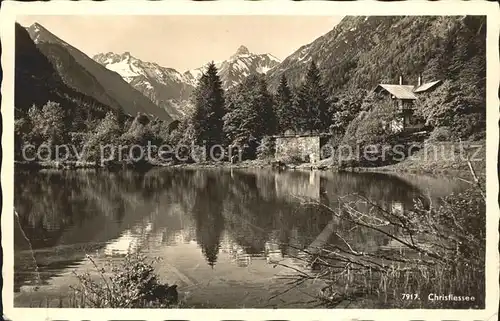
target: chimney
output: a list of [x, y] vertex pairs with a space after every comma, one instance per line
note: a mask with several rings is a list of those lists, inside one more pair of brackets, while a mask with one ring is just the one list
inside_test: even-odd
[[422, 78], [421, 74], [419, 74], [418, 79], [418, 86], [419, 88], [422, 84]]
[[402, 85], [403, 85], [403, 78], [402, 74], [399, 78], [399, 84]]

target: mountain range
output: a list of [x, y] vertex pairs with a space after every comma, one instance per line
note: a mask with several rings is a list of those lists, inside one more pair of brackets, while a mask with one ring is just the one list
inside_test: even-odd
[[[279, 59], [268, 53], [264, 54], [259, 54], [251, 53], [246, 46], [241, 45], [234, 54], [230, 56], [227, 60], [215, 62], [215, 65], [219, 71], [222, 82], [223, 88], [227, 90], [242, 82], [245, 78], [251, 74], [260, 73], [265, 74], [280, 63]], [[204, 70], [206, 66], [202, 66], [193, 70], [189, 70], [184, 73], [184, 76], [190, 80], [191, 84], [196, 85], [197, 81]]]
[[156, 63], [146, 62], [134, 57], [128, 52], [118, 54], [111, 52], [94, 55], [93, 59], [107, 69], [120, 75], [128, 84], [141, 93], [174, 118], [179, 118], [185, 114], [185, 102], [189, 100], [190, 95], [194, 88], [189, 79], [178, 72], [174, 69], [160, 66]]
[[[133, 87], [142, 93], [161, 108], [166, 110], [173, 118], [180, 118], [186, 115], [190, 105], [189, 98], [206, 66], [201, 67], [181, 73], [174, 69], [161, 66], [156, 63], [143, 61], [133, 56], [128, 52], [120, 54], [109, 52], [95, 55], [93, 59], [108, 69], [117, 73]], [[269, 54], [253, 54], [244, 46], [240, 46], [235, 53], [226, 60], [220, 61], [215, 63], [222, 81], [223, 88], [228, 89], [240, 83], [249, 75], [253, 73], [265, 73], [279, 64], [279, 59]]]
[[[38, 23], [34, 23], [27, 30], [32, 40], [38, 49], [52, 64], [66, 85], [81, 93], [92, 97], [101, 103], [115, 109], [120, 109], [126, 114], [130, 114], [133, 118], [138, 113], [140, 113], [170, 122], [173, 118], [163, 109], [159, 108], [150, 100], [131, 86], [117, 73], [107, 69], [79, 50], [53, 34]], [[19, 63], [16, 67], [23, 68]]]

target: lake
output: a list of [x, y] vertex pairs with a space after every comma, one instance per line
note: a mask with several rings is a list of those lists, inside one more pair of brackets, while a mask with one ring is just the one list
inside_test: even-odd
[[[286, 277], [291, 271], [309, 269], [300, 250], [311, 246], [338, 242], [338, 238], [326, 229], [338, 231], [359, 250], [370, 251], [398, 247], [388, 238], [369, 230], [355, 229], [347, 223], [336, 220], [326, 208], [306, 206], [302, 202], [318, 202], [335, 209], [339, 197], [353, 199], [361, 195], [390, 211], [404, 211], [412, 208], [415, 199], [437, 198], [461, 191], [468, 184], [451, 176], [395, 175], [375, 173], [336, 173], [324, 171], [288, 171], [280, 172], [264, 169], [241, 170], [221, 169], [177, 169], [159, 168], [144, 172], [125, 171], [113, 172], [89, 170], [75, 171], [17, 171], [15, 175], [15, 207], [19, 217], [15, 222], [15, 306], [53, 306], [68, 296], [69, 286], [76, 283], [73, 271], [80, 273], [94, 270], [85, 254], [91, 255], [99, 264], [111, 259], [118, 260], [130, 249], [140, 248], [148, 255], [162, 258], [156, 268], [163, 281], [178, 285], [180, 297], [192, 307], [257, 308], [284, 307], [313, 307], [311, 297], [318, 293], [322, 282], [310, 282], [289, 291]], [[366, 203], [360, 202], [355, 205], [361, 211], [369, 209]]]

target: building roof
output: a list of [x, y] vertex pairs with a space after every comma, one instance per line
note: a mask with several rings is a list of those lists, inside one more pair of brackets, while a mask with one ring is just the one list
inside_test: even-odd
[[375, 90], [379, 90], [381, 88], [388, 92], [395, 97], [399, 99], [406, 99], [413, 100], [417, 99], [416, 93], [421, 93], [429, 90], [441, 83], [441, 79], [433, 82], [426, 83], [418, 87], [411, 85], [405, 85], [383, 84], [379, 84]]
[[435, 81], [427, 83], [424, 84], [415, 89], [414, 90], [415, 93], [424, 92], [434, 87], [440, 83], [441, 81], [442, 80], [439, 80]]
[[413, 94], [413, 90], [414, 86], [410, 85], [399, 85], [383, 84], [379, 84], [376, 89], [380, 88], [384, 89], [395, 97], [399, 99], [407, 99], [414, 100], [418, 98]]

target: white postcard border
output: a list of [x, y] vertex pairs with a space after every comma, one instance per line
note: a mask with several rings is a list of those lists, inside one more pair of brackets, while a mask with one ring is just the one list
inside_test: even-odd
[[[2, 141], [3, 158], [1, 176], [3, 204], [1, 220], [2, 226], [3, 268], [4, 286], [2, 290], [4, 315], [13, 321], [38, 320], [237, 320], [425, 320], [497, 320], [499, 296], [499, 280], [498, 225], [499, 221], [497, 160], [499, 141], [499, 101], [497, 95], [500, 82], [499, 53], [500, 10], [496, 3], [481, 1], [441, 1], [437, 2], [413, 1], [391, 3], [371, 1], [347, 2], [336, 2], [316, 1], [312, 2], [274, 1], [247, 1], [225, 0], [203, 2], [171, 0], [157, 2], [128, 0], [99, 2], [83, 1], [76, 2], [60, 1], [23, 3], [5, 0], [0, 10], [0, 33], [2, 44], [1, 62], [3, 70], [3, 80], [1, 85], [3, 130]], [[216, 309], [171, 309], [167, 310], [149, 309], [91, 309], [13, 308], [13, 185], [14, 77], [14, 24], [17, 15], [36, 15], [86, 15], [282, 15], [482, 15], [487, 15], [487, 211], [486, 308], [482, 310], [414, 310], [392, 309], [385, 310], [369, 309]]]

